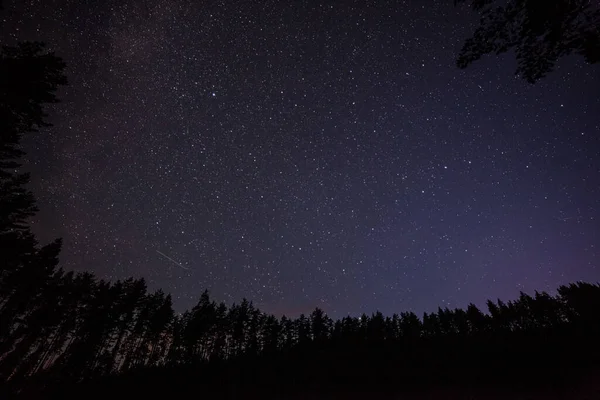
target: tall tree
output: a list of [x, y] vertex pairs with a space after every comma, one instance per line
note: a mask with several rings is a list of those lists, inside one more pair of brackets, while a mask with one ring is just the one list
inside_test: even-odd
[[291, 349], [297, 342], [297, 338], [294, 321], [286, 316], [282, 316], [280, 324], [282, 329], [281, 332], [282, 347], [287, 350]]
[[296, 319], [295, 324], [297, 335], [298, 344], [301, 346], [306, 346], [311, 340], [311, 330], [310, 319], [303, 314], [302, 314]]
[[29, 175], [18, 170], [21, 165], [18, 161], [24, 154], [20, 146], [22, 136], [49, 125], [43, 107], [47, 104], [57, 102], [56, 92], [59, 86], [67, 83], [64, 73], [65, 63], [53, 53], [47, 51], [41, 42], [25, 42], [14, 47], [4, 46], [0, 52], [0, 239], [3, 262], [0, 268], [0, 279], [4, 278], [7, 273], [21, 265], [23, 258], [33, 253], [37, 243], [30, 231], [28, 221], [37, 211], [33, 194], [25, 187], [29, 181]]
[[414, 340], [420, 337], [422, 333], [423, 326], [421, 322], [416, 314], [412, 312], [402, 312], [400, 315], [399, 327], [401, 334], [404, 339], [410, 339]]
[[46, 330], [39, 323], [36, 308], [40, 303], [40, 296], [47, 291], [50, 279], [54, 275], [61, 244], [59, 239], [41, 249], [27, 224], [36, 211], [34, 195], [25, 187], [29, 182], [29, 175], [21, 172], [19, 160], [24, 154], [20, 146], [22, 135], [37, 131], [40, 127], [49, 126], [43, 107], [49, 103], [55, 103], [57, 99], [55, 94], [59, 86], [66, 84], [63, 61], [51, 52], [47, 52], [42, 43], [21, 43], [13, 47], [4, 46], [0, 52], [0, 260], [0, 333], [0, 355], [6, 368], [4, 378], [11, 368], [16, 367], [15, 360], [26, 359], [33, 365], [28, 353], [38, 340], [31, 333], [25, 334], [28, 325], [40, 334]]
[[248, 335], [248, 329], [251, 317], [254, 307], [247, 299], [243, 299], [239, 305], [234, 304], [230, 309], [228, 317], [231, 324], [231, 338], [232, 342], [231, 349], [233, 356], [238, 356], [244, 353], [249, 340]]
[[123, 282], [117, 282], [115, 286], [122, 286], [121, 294], [116, 300], [113, 309], [113, 317], [115, 324], [113, 334], [114, 345], [112, 351], [111, 364], [108, 371], [118, 370], [126, 355], [126, 349], [123, 345], [132, 334], [135, 323], [135, 319], [144, 300], [146, 295], [146, 282], [142, 279], [138, 280], [128, 279]]
[[265, 316], [265, 321], [263, 325], [264, 330], [261, 336], [263, 337], [263, 352], [266, 354], [271, 354], [276, 353], [279, 349], [282, 341], [281, 328], [280, 324], [277, 318], [273, 315]]
[[226, 305], [224, 303], [220, 303], [215, 312], [216, 314], [216, 324], [214, 336], [214, 341], [210, 355], [210, 360], [214, 361], [226, 359], [229, 355], [228, 343], [230, 328], [230, 322], [227, 314], [228, 310]]
[[468, 319], [469, 332], [473, 334], [477, 334], [482, 333], [486, 330], [487, 322], [487, 318], [474, 304], [470, 303], [467, 308], [466, 313], [467, 321]]
[[378, 311], [372, 315], [367, 321], [367, 339], [373, 342], [382, 342], [385, 337], [385, 320], [381, 312]]
[[515, 73], [533, 84], [552, 71], [556, 63], [560, 58], [574, 53], [583, 56], [587, 63], [592, 64], [600, 62], [600, 5], [597, 1], [581, 0], [454, 0], [455, 4], [469, 2], [474, 10], [481, 14], [480, 23], [471, 37], [466, 40], [458, 56], [457, 63], [460, 68], [465, 68], [483, 56], [489, 54], [500, 54], [514, 49], [518, 65]]
[[317, 307], [310, 315], [310, 322], [313, 340], [319, 342], [323, 342], [329, 338], [330, 332], [332, 327], [332, 323], [331, 319], [327, 316], [323, 310]]

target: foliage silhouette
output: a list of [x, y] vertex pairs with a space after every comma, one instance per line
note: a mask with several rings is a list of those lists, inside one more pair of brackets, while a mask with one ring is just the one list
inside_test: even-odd
[[0, 265], [0, 379], [24, 377], [25, 371], [37, 371], [47, 361], [59, 338], [44, 346], [44, 339], [54, 328], [62, 323], [62, 316], [56, 312], [56, 302], [68, 277], [57, 266], [61, 243], [60, 239], [40, 248], [28, 225], [28, 221], [37, 211], [34, 195], [25, 187], [29, 182], [29, 175], [19, 171], [22, 152], [19, 145], [23, 135], [37, 132], [39, 128], [49, 126], [43, 108], [45, 104], [57, 102], [55, 94], [59, 86], [67, 83], [63, 71], [65, 66], [61, 59], [46, 50], [41, 42], [25, 42], [12, 47], [4, 46], [0, 52], [0, 249], [2, 261]]
[[534, 83], [551, 72], [559, 59], [573, 53], [582, 55], [587, 63], [594, 64], [600, 62], [600, 3], [587, 0], [511, 0], [507, 1], [485, 0], [455, 0], [455, 4], [469, 2], [474, 10], [481, 14], [480, 24], [471, 37], [464, 43], [457, 60], [457, 65], [464, 69], [487, 54], [499, 54], [515, 49], [517, 64], [516, 74], [521, 76], [529, 82]]
[[[25, 271], [17, 272], [19, 268], [36, 268], [31, 264], [37, 250], [37, 243], [27, 224], [28, 220], [37, 212], [34, 196], [26, 187], [29, 182], [29, 175], [18, 171], [23, 153], [19, 146], [22, 136], [36, 131], [41, 127], [48, 126], [42, 107], [46, 104], [56, 102], [55, 92], [60, 85], [66, 84], [66, 79], [63, 74], [64, 62], [52, 53], [46, 52], [42, 43], [26, 42], [13, 47], [4, 46], [0, 52], [0, 242], [2, 246], [3, 262], [0, 266], [0, 293], [4, 294], [2, 290], [13, 290], [1, 284], [7, 279], [17, 279], [9, 274], [16, 273], [23, 275]], [[11, 321], [3, 319], [3, 332]]]

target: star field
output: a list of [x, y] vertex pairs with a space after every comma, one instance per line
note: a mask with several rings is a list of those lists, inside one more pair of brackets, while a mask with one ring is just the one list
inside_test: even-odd
[[49, 110], [54, 126], [27, 140], [26, 149], [40, 211], [33, 223], [42, 241], [63, 236], [62, 267], [91, 272], [105, 279], [145, 276], [150, 286], [173, 293], [176, 310], [191, 307], [206, 287], [216, 299], [231, 302], [247, 297], [268, 312], [297, 315], [319, 306], [334, 317], [369, 312], [430, 311], [440, 306], [457, 307], [491, 298], [516, 296], [519, 291], [550, 290], [565, 282], [600, 280], [598, 253], [600, 240], [600, 69], [574, 57], [562, 60], [554, 72], [534, 86], [515, 76], [511, 56], [489, 57], [462, 71], [454, 63], [464, 39], [472, 32], [476, 17], [467, 7], [453, 7], [452, 1], [360, 1], [290, 2], [270, 1], [110, 0], [101, 2], [8, 0], [1, 15], [4, 40], [42, 40], [67, 62], [69, 85], [59, 94], [63, 102]]

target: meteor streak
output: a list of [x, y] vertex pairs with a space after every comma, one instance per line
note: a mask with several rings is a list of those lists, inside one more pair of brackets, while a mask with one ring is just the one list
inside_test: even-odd
[[188, 270], [190, 269], [184, 266], [183, 265], [172, 258], [161, 252], [157, 250], [156, 251], [157, 253], [165, 258], [169, 260], [173, 263], [182, 268], [186, 270]]

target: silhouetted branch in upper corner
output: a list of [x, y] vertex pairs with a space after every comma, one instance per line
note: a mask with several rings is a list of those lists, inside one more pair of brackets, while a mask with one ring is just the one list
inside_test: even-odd
[[534, 83], [552, 71], [559, 58], [575, 53], [583, 56], [587, 63], [594, 64], [600, 62], [600, 2], [585, 0], [510, 0], [506, 1], [488, 0], [454, 0], [455, 4], [469, 2], [474, 10], [481, 14], [480, 23], [471, 37], [466, 40], [458, 56], [457, 65], [461, 68], [465, 68], [487, 54], [500, 54], [511, 50], [515, 51], [518, 64], [516, 74], [521, 76], [529, 82]]

